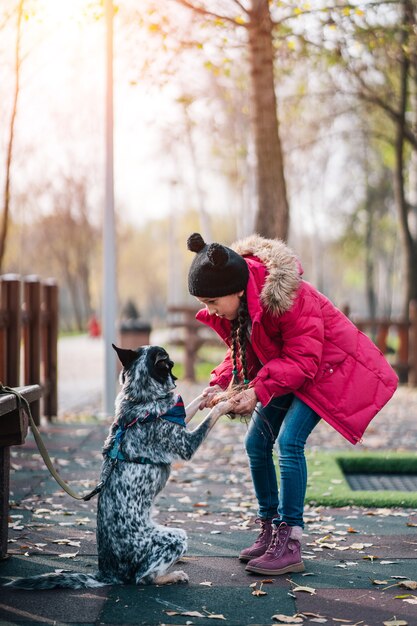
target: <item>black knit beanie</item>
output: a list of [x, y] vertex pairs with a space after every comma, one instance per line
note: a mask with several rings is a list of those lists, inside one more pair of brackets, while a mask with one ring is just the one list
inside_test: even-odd
[[189, 270], [188, 279], [188, 287], [191, 295], [205, 298], [220, 297], [236, 293], [246, 288], [249, 276], [249, 270], [244, 258], [231, 249], [218, 243], [206, 244], [199, 233], [193, 233], [187, 240], [188, 249], [196, 253]]

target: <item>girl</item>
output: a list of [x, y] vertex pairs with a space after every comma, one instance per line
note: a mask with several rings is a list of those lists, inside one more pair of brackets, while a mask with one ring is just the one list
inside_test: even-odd
[[[195, 317], [216, 331], [228, 347], [224, 361], [214, 370], [201, 407], [210, 406], [219, 392], [231, 386], [237, 386], [233, 397], [235, 414], [252, 415], [245, 441], [258, 508], [258, 520], [262, 529], [255, 543], [241, 552], [240, 559], [247, 562], [246, 571], [269, 575], [304, 571], [300, 542], [304, 525], [303, 512], [307, 475], [304, 447], [309, 434], [322, 418], [353, 444], [357, 443], [371, 420], [392, 396], [397, 386], [397, 376], [376, 346], [362, 333], [322, 294], [302, 279], [302, 268], [295, 254], [282, 241], [265, 239], [255, 234], [229, 248], [216, 243], [207, 245], [197, 232], [187, 240], [188, 249], [196, 253], [190, 267], [188, 278], [189, 292], [206, 306]], [[280, 475], [279, 492], [273, 458], [273, 445], [277, 441]]]

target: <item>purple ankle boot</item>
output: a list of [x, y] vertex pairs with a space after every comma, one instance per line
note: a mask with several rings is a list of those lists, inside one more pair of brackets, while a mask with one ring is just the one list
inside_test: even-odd
[[253, 558], [246, 566], [246, 571], [266, 575], [279, 575], [292, 572], [303, 572], [305, 569], [301, 556], [301, 546], [298, 540], [291, 538], [291, 528], [285, 522], [281, 522], [279, 526], [275, 526], [272, 531], [272, 538], [269, 547], [260, 558]]
[[239, 558], [242, 561], [249, 561], [263, 555], [267, 549], [270, 543], [272, 536], [272, 519], [267, 519], [257, 518], [255, 523], [259, 523], [261, 527], [261, 530], [255, 542], [249, 547], [245, 549], [240, 553]]

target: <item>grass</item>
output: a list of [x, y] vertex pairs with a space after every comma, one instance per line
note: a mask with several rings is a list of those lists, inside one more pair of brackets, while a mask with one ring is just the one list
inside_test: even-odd
[[[211, 371], [217, 366], [219, 362], [211, 363], [206, 361], [202, 362], [197, 362], [195, 367], [196, 381], [200, 383], [209, 383]], [[173, 370], [174, 375], [181, 381], [184, 377], [184, 368], [183, 363], [179, 362], [175, 364]]]
[[[222, 362], [226, 353], [226, 346], [220, 345], [205, 345], [200, 348], [195, 364], [195, 369], [196, 381], [199, 383], [208, 384], [212, 370]], [[181, 346], [174, 346], [176, 355], [174, 358], [175, 364], [173, 369], [173, 373], [180, 381], [184, 379], [184, 348]], [[170, 344], [167, 347], [168, 352], [170, 352]]]
[[390, 491], [388, 490], [380, 491], [351, 490], [343, 471], [351, 473], [410, 473], [417, 474], [417, 454], [411, 452], [403, 453], [386, 451], [382, 452], [367, 452], [311, 453], [307, 456], [308, 472], [308, 482], [306, 498], [307, 503], [329, 506], [340, 506], [355, 505], [371, 507], [417, 507], [417, 492]]

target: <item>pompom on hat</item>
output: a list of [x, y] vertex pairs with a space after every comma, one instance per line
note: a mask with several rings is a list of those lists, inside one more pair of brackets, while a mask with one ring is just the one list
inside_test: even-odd
[[197, 297], [220, 297], [236, 293], [246, 288], [249, 276], [249, 270], [244, 258], [231, 249], [218, 243], [206, 244], [199, 233], [194, 233], [187, 239], [187, 249], [196, 253], [189, 270], [188, 279], [188, 286], [190, 294]]

